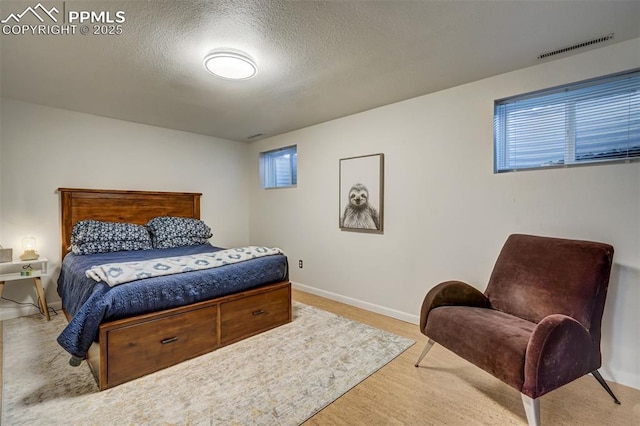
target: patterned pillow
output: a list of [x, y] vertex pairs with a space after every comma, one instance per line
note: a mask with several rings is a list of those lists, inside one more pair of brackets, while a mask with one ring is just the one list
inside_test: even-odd
[[139, 225], [128, 223], [109, 222], [92, 220], [83, 220], [76, 223], [72, 231], [71, 240], [71, 248], [74, 253], [79, 254], [91, 254], [117, 251], [136, 250], [147, 250], [152, 248], [151, 238], [146, 227]]
[[71, 249], [74, 254], [83, 255], [102, 253], [122, 251], [145, 250], [149, 250], [153, 248], [150, 241], [148, 242], [122, 240], [120, 241], [103, 241], [89, 242], [78, 245], [72, 245]]
[[209, 243], [207, 238], [194, 237], [180, 236], [159, 241], [152, 239], [154, 248], [169, 248], [194, 245], [199, 245]]
[[192, 245], [205, 244], [212, 235], [210, 227], [200, 220], [191, 218], [165, 216], [151, 219], [146, 225], [151, 235], [152, 243], [154, 248], [166, 248]]

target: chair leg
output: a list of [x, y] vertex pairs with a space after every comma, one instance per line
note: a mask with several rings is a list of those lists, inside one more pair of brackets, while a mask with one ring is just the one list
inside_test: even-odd
[[527, 419], [529, 426], [540, 426], [540, 415], [539, 398], [534, 399], [526, 395], [521, 393], [521, 396]]
[[606, 382], [597, 370], [595, 370], [590, 373], [594, 376], [594, 377], [600, 384], [609, 394], [613, 399], [616, 404], [621, 404], [621, 403], [614, 394]]
[[418, 367], [423, 358], [424, 358], [434, 345], [435, 343], [433, 340], [429, 339], [426, 345], [419, 358], [415, 364], [415, 367]]

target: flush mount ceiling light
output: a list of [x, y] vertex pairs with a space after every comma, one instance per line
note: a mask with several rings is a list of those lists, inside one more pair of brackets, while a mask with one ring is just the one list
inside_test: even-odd
[[257, 72], [257, 66], [253, 60], [247, 55], [239, 51], [225, 50], [215, 50], [205, 56], [203, 64], [206, 70], [217, 77], [234, 80], [244, 80], [249, 79], [255, 76]]

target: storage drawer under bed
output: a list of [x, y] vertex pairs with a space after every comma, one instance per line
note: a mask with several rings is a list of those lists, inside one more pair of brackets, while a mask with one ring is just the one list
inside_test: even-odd
[[220, 342], [221, 346], [229, 344], [278, 326], [291, 320], [291, 310], [290, 287], [284, 287], [279, 289], [221, 303], [220, 308], [220, 320], [221, 328]]
[[217, 346], [217, 304], [190, 311], [152, 320], [134, 325], [117, 328], [107, 332], [107, 355], [108, 361], [107, 380], [111, 386], [123, 382], [142, 376], [214, 350]]

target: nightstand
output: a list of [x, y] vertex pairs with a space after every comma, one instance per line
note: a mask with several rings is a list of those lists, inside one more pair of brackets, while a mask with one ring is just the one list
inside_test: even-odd
[[[28, 279], [32, 279], [40, 302], [40, 306], [48, 322], [50, 317], [44, 291], [40, 277], [48, 275], [48, 259], [41, 256], [38, 260], [18, 261], [0, 263], [0, 297], [4, 288], [5, 282]], [[21, 274], [27, 271], [29, 266], [32, 268], [29, 275]]]

